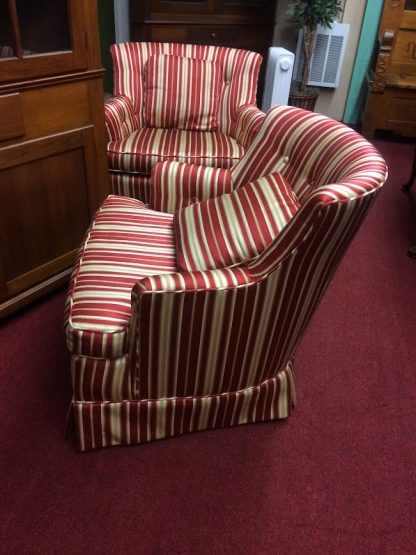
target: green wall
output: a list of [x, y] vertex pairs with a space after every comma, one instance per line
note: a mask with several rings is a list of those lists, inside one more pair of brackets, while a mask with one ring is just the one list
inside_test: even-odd
[[113, 69], [109, 47], [115, 43], [114, 3], [113, 0], [98, 0], [99, 25], [101, 54], [101, 62], [106, 71], [104, 78], [104, 90], [108, 93], [112, 93], [113, 85]]
[[367, 74], [371, 66], [380, 18], [383, 7], [383, 0], [367, 0], [366, 8], [365, 12], [352, 76], [343, 118], [344, 122], [350, 124], [356, 124], [360, 122], [363, 105], [365, 101], [367, 90]]

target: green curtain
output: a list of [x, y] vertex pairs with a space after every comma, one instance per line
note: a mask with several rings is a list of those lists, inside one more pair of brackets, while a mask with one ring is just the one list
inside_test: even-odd
[[101, 62], [106, 71], [104, 77], [104, 89], [106, 93], [112, 93], [113, 87], [113, 69], [111, 57], [109, 49], [110, 45], [114, 44], [115, 40], [114, 6], [113, 0], [99, 0], [98, 3], [99, 24], [101, 57]]
[[367, 92], [367, 76], [372, 62], [377, 36], [378, 28], [383, 7], [383, 0], [367, 0], [366, 8], [363, 21], [354, 67], [347, 99], [343, 119], [344, 123], [355, 124], [359, 123], [361, 119], [361, 115]]

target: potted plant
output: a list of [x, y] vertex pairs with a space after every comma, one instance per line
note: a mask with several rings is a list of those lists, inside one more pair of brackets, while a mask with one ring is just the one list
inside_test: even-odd
[[307, 86], [310, 76], [312, 57], [315, 45], [317, 26], [320, 25], [325, 28], [329, 28], [342, 9], [340, 0], [289, 0], [288, 7], [288, 14], [291, 16], [293, 25], [297, 31], [303, 30], [304, 65], [302, 73], [302, 82], [293, 81], [288, 103], [292, 105], [312, 110], [313, 111], [318, 93], [318, 89]]

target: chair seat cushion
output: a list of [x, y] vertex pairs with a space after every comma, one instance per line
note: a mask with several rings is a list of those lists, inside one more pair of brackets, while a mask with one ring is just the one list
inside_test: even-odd
[[137, 130], [127, 137], [119, 141], [113, 141], [108, 144], [109, 169], [132, 173], [150, 174], [152, 168], [158, 161], [175, 161], [215, 167], [228, 168], [234, 165], [244, 155], [244, 149], [233, 138], [218, 131], [205, 132], [170, 129], [143, 128]]
[[172, 215], [147, 209], [141, 201], [122, 196], [111, 196], [106, 199], [97, 213], [88, 231], [85, 242], [81, 249], [72, 277], [67, 306], [67, 340], [69, 349], [74, 353], [89, 356], [115, 358], [122, 356], [127, 350], [131, 311], [131, 290], [136, 281], [145, 276], [174, 272], [176, 268]]
[[174, 214], [174, 225], [176, 241], [177, 263], [179, 269], [192, 271], [221, 268], [245, 262], [257, 256], [268, 247], [292, 218], [298, 209], [299, 204], [286, 179], [279, 173], [275, 172], [243, 186], [230, 193], [196, 203], [179, 210]]

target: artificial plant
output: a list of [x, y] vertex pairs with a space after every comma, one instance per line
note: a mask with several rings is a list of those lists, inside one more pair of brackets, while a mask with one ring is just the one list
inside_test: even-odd
[[342, 10], [342, 5], [340, 0], [289, 0], [288, 7], [288, 12], [292, 19], [294, 27], [298, 30], [303, 29], [304, 65], [300, 87], [300, 92], [305, 92], [309, 80], [311, 68], [311, 63], [316, 37], [317, 26], [320, 25], [328, 29]]

